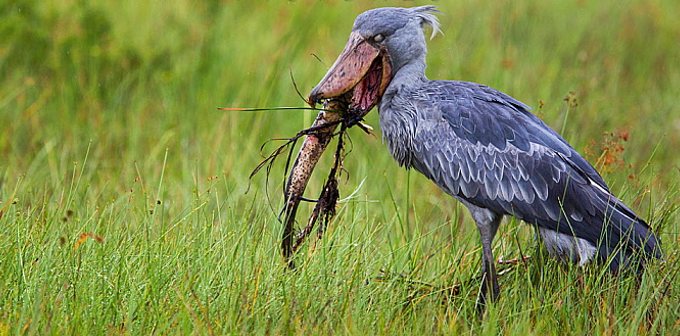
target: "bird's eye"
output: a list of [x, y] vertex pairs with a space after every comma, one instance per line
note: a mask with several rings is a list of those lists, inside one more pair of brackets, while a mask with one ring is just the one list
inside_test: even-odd
[[374, 36], [373, 39], [376, 42], [382, 42], [384, 39], [384, 35], [380, 34], [378, 34]]

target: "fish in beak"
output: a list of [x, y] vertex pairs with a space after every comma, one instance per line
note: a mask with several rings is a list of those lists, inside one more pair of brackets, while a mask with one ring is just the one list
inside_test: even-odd
[[324, 99], [337, 98], [346, 95], [351, 96], [349, 110], [365, 114], [376, 105], [381, 98], [391, 79], [392, 73], [391, 61], [385, 46], [374, 45], [365, 40], [358, 32], [352, 32], [344, 49], [331, 68], [316, 87], [312, 91], [309, 96], [309, 102], [314, 105]]

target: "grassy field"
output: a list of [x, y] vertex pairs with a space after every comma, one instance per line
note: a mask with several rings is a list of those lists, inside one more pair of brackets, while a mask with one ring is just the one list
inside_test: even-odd
[[[343, 47], [355, 16], [374, 6], [410, 6], [428, 3], [417, 1], [127, 1], [36, 1], [0, 2], [0, 335], [301, 334], [419, 334], [596, 335], [677, 334], [680, 329], [680, 283], [677, 251], [680, 245], [680, 106], [680, 9], [675, 0], [624, 1], [473, 1], [438, 2], [444, 34], [429, 42], [429, 78], [476, 81], [500, 89], [523, 101], [598, 167], [615, 193], [651, 223], [662, 240], [668, 261], [649, 266], [638, 291], [632, 278], [614, 278], [599, 267], [574, 268], [548, 259], [534, 241], [532, 227], [508, 219], [495, 241], [495, 255], [506, 260], [530, 255], [528, 262], [509, 266], [500, 278], [501, 296], [482, 322], [475, 316], [474, 303], [479, 282], [480, 250], [476, 229], [466, 210], [418, 174], [398, 169], [381, 142], [375, 111], [366, 120], [377, 129], [373, 137], [352, 129], [352, 144], [340, 190], [344, 199], [324, 239], [298, 256], [299, 271], [287, 272], [279, 254], [282, 161], [275, 165], [268, 180], [262, 172], [249, 181], [249, 174], [262, 158], [259, 147], [269, 139], [288, 137], [311, 124], [315, 113], [308, 111], [222, 112], [217, 107], [303, 106], [290, 80], [290, 71], [304, 95], [317, 83]], [[330, 163], [328, 156], [307, 191], [310, 197], [317, 195]], [[459, 294], [449, 297], [447, 286], [461, 284]], [[264, 154], [277, 145], [267, 143]], [[311, 209], [302, 208], [299, 220]]]

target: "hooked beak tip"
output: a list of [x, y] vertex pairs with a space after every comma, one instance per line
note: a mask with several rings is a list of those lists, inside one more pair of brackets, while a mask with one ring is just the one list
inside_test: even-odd
[[315, 108], [316, 104], [321, 102], [320, 101], [320, 100], [316, 98], [313, 98], [311, 95], [307, 97], [307, 103], [310, 107]]
[[319, 86], [316, 86], [309, 95], [307, 99], [307, 100], [310, 105], [313, 104], [320, 103], [322, 99], [321, 97], [322, 95], [323, 94], [318, 91]]

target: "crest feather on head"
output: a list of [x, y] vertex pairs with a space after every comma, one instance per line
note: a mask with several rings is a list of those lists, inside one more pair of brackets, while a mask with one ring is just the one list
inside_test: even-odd
[[416, 16], [422, 20], [421, 25], [429, 25], [432, 29], [432, 33], [430, 39], [434, 38], [438, 32], [443, 35], [443, 33], [440, 28], [440, 24], [436, 15], [432, 13], [441, 13], [437, 8], [437, 6], [431, 5], [427, 5], [423, 6], [409, 8]]

